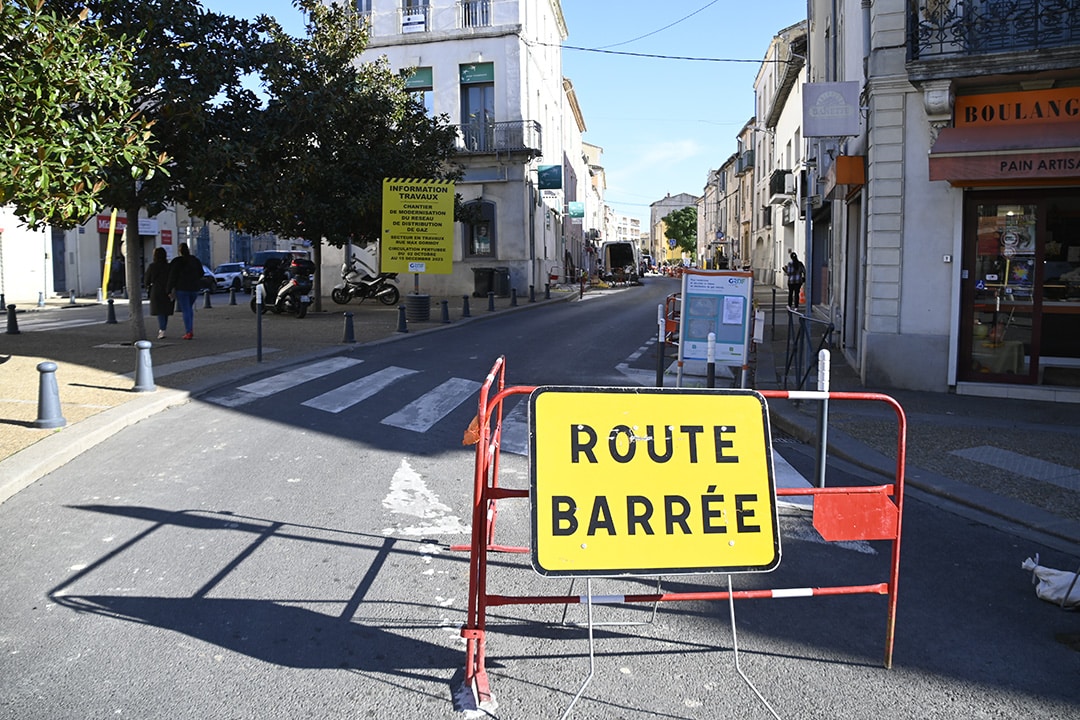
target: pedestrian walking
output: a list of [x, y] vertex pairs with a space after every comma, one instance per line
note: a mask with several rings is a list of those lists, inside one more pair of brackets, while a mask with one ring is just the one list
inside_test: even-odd
[[163, 247], [156, 247], [153, 253], [152, 261], [147, 268], [145, 275], [145, 283], [148, 293], [151, 315], [157, 316], [159, 328], [157, 339], [165, 338], [169, 318], [174, 312], [174, 300], [170, 297], [168, 287], [170, 268], [166, 251]]
[[188, 340], [193, 338], [194, 304], [202, 286], [203, 270], [201, 261], [191, 254], [187, 243], [180, 243], [179, 248], [179, 255], [171, 261], [168, 285], [170, 298], [176, 301], [180, 309], [185, 328], [183, 339]]
[[805, 267], [794, 251], [790, 251], [790, 260], [785, 267], [785, 273], [787, 278], [788, 296], [787, 304], [789, 308], [798, 309], [800, 304], [799, 300], [801, 287], [805, 281]]

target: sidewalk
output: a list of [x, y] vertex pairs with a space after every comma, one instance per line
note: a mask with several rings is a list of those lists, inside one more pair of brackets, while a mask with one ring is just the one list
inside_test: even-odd
[[[1035, 531], [1073, 554], [1080, 553], [1080, 405], [867, 387], [835, 349], [831, 353], [830, 391], [875, 392], [890, 396], [902, 406], [907, 422], [905, 481], [909, 491], [930, 493], [960, 512], [972, 511], [992, 517], [995, 525], [1009, 525]], [[830, 401], [826, 434], [830, 458], [839, 458], [889, 478], [895, 477], [898, 423], [895, 411], [883, 402]], [[775, 329], [770, 324], [773, 287], [755, 288], [755, 297], [766, 310], [765, 343], [756, 349], [756, 389], [783, 389], [788, 329], [783, 293], [779, 290]], [[806, 443], [817, 443], [821, 402], [771, 401], [769, 414], [774, 427]], [[793, 370], [786, 389], [796, 389], [797, 375]], [[803, 389], [817, 390], [817, 380], [814, 374]]]
[[[196, 303], [193, 341], [182, 340], [183, 322], [178, 312], [170, 318], [166, 339], [157, 340], [157, 318], [143, 317], [149, 342], [155, 392], [134, 392], [138, 352], [133, 343], [126, 298], [112, 300], [116, 324], [108, 324], [108, 306], [88, 299], [49, 299], [43, 307], [17, 305], [18, 334], [6, 334], [6, 320], [0, 335], [0, 502], [125, 427], [232, 378], [333, 353], [346, 347], [347, 313], [351, 313], [352, 337], [356, 344], [371, 344], [400, 337], [403, 318], [398, 306], [387, 306], [369, 301], [339, 305], [324, 297], [320, 311], [311, 310], [304, 319], [267, 312], [261, 317], [262, 360], [257, 359], [257, 316], [251, 311], [249, 295], [237, 292], [233, 306], [228, 293], [211, 294], [209, 309], [202, 297]], [[430, 296], [428, 320], [418, 320], [422, 313], [403, 290], [401, 305], [409, 305], [403, 322], [406, 333], [424, 332], [576, 296], [576, 288], [553, 288], [548, 299], [539, 291], [531, 304], [529, 297], [468, 298], [468, 318], [463, 296]], [[52, 429], [38, 428], [40, 374], [36, 367], [43, 361], [54, 362], [63, 426]], [[63, 332], [34, 329], [64, 323]], [[443, 322], [443, 302], [449, 322]], [[75, 318], [90, 318], [78, 325]]]
[[[346, 313], [352, 313], [353, 337], [358, 344], [384, 342], [402, 335], [400, 309], [369, 303], [340, 306], [327, 299], [304, 319], [267, 313], [262, 319], [263, 362], [256, 360], [256, 319], [242, 293], [231, 306], [228, 294], [211, 295], [211, 309], [197, 303], [194, 341], [179, 340], [183, 330], [179, 314], [171, 317], [167, 339], [150, 341], [156, 392], [133, 392], [137, 356], [127, 319], [127, 300], [114, 301], [118, 324], [106, 324], [107, 306], [83, 300], [73, 310], [65, 298], [17, 313], [20, 334], [0, 336], [0, 501], [128, 425], [232, 378], [339, 351], [345, 346]], [[838, 353], [832, 353], [831, 391], [880, 392], [898, 400], [907, 418], [907, 486], [912, 493], [928, 492], [961, 512], [974, 511], [977, 519], [1034, 531], [1074, 555], [1080, 555], [1080, 409], [1079, 405], [866, 388]], [[890, 478], [896, 473], [897, 421], [893, 409], [883, 403], [836, 401], [829, 403], [827, 438], [830, 458], [842, 459]], [[431, 297], [428, 321], [405, 321], [408, 333], [432, 331], [458, 323], [576, 297], [576, 291], [568, 288], [530, 298], [495, 298], [492, 312], [486, 298], [468, 297], [470, 317], [464, 318], [464, 297]], [[786, 312], [777, 311], [777, 327], [766, 327], [765, 341], [753, 355], [755, 388], [782, 390], [787, 337]], [[817, 442], [819, 402], [769, 401], [773, 427], [809, 444]], [[39, 375], [35, 366], [44, 360], [54, 361], [65, 427], [57, 429], [35, 429]], [[57, 332], [33, 332], [35, 323], [64, 321], [68, 313], [91, 314], [87, 306], [100, 313], [100, 322], [64, 329], [64, 346], [57, 347]], [[754, 290], [758, 302], [770, 306], [773, 288], [766, 286]], [[148, 337], [156, 336], [156, 319], [145, 318]], [[450, 323], [443, 323], [443, 301]], [[817, 389], [814, 378], [805, 389]]]

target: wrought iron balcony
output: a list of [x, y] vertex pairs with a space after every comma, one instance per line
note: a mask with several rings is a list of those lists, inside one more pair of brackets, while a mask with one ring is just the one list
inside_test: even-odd
[[795, 192], [795, 183], [793, 174], [791, 170], [783, 169], [779, 169], [772, 172], [769, 179], [769, 203], [773, 205], [778, 204], [783, 204], [791, 199]]
[[1080, 46], [1080, 17], [1075, 0], [908, 0], [908, 61], [943, 59], [1002, 53], [1022, 53]]
[[464, 123], [458, 126], [459, 138], [459, 153], [467, 155], [492, 154], [517, 154], [524, 155], [528, 158], [540, 156], [542, 151], [540, 122], [528, 120], [517, 121]]

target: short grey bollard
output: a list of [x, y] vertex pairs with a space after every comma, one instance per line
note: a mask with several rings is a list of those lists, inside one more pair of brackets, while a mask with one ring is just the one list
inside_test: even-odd
[[463, 302], [462, 317], [470, 317], [469, 295], [463, 295]]
[[204, 292], [204, 302], [203, 306], [206, 310], [212, 308], [211, 302], [211, 298], [210, 289], [206, 289]]
[[399, 318], [397, 332], [406, 333], [408, 332], [406, 313], [406, 306], [403, 304], [398, 306], [399, 314]]
[[536, 303], [535, 290], [535, 285], [530, 284], [529, 289], [529, 303]]
[[16, 313], [16, 305], [11, 304], [6, 306], [7, 312], [7, 327], [6, 334], [20, 334], [20, 330], [18, 328]]
[[550, 291], [551, 287], [550, 283], [546, 283], [545, 286], [544, 300], [549, 300], [550, 298]]
[[511, 307], [515, 307], [518, 305], [517, 296], [517, 288], [511, 288], [511, 298], [510, 303]]
[[237, 305], [236, 296], [236, 288], [230, 288], [229, 293], [229, 305]]
[[114, 300], [110, 297], [107, 302], [107, 317], [106, 324], [117, 324], [117, 320], [114, 305]]
[[354, 314], [350, 312], [344, 312], [344, 326], [343, 343], [356, 343], [354, 332], [353, 318]]
[[154, 382], [150, 350], [152, 343], [143, 339], [135, 343], [137, 351], [135, 378], [135, 384], [133, 388], [134, 392], [152, 392], [156, 390]]
[[445, 324], [450, 323], [448, 304], [448, 300], [440, 300], [441, 310], [441, 322]]
[[490, 291], [487, 293], [488, 301], [488, 311], [495, 311], [495, 295], [494, 291]]
[[55, 373], [57, 366], [55, 362], [43, 362], [36, 365], [39, 372], [38, 417], [32, 425], [37, 428], [58, 428], [66, 425], [66, 420], [61, 413], [58, 389]]
[[74, 306], [76, 305], [75, 292], [74, 290], [70, 290], [69, 293], [69, 304], [70, 306]]
[[43, 292], [39, 292], [39, 295], [37, 305], [40, 308], [45, 307], [45, 300]]

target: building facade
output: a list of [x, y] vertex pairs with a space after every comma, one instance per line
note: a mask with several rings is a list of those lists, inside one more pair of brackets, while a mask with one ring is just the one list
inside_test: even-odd
[[[472, 289], [476, 268], [506, 267], [512, 287], [523, 293], [531, 285], [543, 287], [553, 268], [579, 263], [583, 241], [580, 222], [575, 225], [567, 216], [569, 202], [583, 202], [588, 175], [580, 151], [566, 148], [567, 99], [572, 87], [565, 87], [561, 71], [561, 43], [568, 35], [559, 0], [372, 0], [358, 6], [369, 22], [370, 41], [361, 61], [385, 57], [391, 67], [407, 75], [409, 88], [422, 95], [431, 113], [448, 115], [459, 128], [458, 158], [466, 174], [455, 190], [474, 211], [475, 222], [455, 224], [452, 274], [422, 276], [422, 292], [448, 295]], [[542, 167], [562, 176], [558, 186], [540, 187], [539, 174]]]
[[825, 201], [812, 215], [810, 278], [816, 311], [833, 321], [840, 331], [842, 352], [868, 385], [1080, 402], [1080, 148], [1080, 15], [1070, 4], [1041, 0], [1018, 4], [972, 0], [890, 0], [875, 3], [813, 1], [810, 5], [810, 83], [855, 83], [860, 125], [854, 132], [809, 139], [808, 156], [817, 161], [816, 188]]

